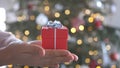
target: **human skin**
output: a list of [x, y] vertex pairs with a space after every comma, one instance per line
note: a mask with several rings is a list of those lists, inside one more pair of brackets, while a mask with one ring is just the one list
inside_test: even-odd
[[41, 46], [41, 41], [34, 41], [30, 42], [13, 42], [8, 45], [6, 45], [8, 46], [4, 48], [0, 48], [0, 65], [15, 64], [25, 65], [34, 66], [48, 67], [55, 68], [59, 68], [59, 64], [61, 63], [68, 62], [77, 61], [78, 59], [78, 57], [74, 54], [73, 54], [69, 51], [68, 50], [56, 49], [43, 49]]

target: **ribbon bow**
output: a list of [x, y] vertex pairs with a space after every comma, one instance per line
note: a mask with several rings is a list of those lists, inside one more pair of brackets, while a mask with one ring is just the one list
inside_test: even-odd
[[62, 26], [61, 22], [60, 21], [56, 21], [56, 19], [54, 22], [50, 21], [48, 21], [47, 25], [48, 27], [57, 28], [61, 28]]

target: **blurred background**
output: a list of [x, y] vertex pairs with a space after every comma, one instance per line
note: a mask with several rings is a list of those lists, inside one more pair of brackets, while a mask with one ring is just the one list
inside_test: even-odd
[[[0, 30], [12, 32], [16, 37], [24, 41], [39, 40], [41, 40], [41, 27], [47, 24], [47, 22], [51, 20], [52, 21], [57, 20], [59, 21], [65, 26], [69, 29], [68, 48], [68, 50], [75, 54], [79, 56], [79, 60], [76, 62], [68, 63], [66, 62], [62, 64], [60, 64], [60, 68], [120, 68], [120, 24], [119, 20], [120, 16], [120, 4], [119, 6], [120, 0], [65, 0], [16, 0], [0, 0]], [[11, 65], [1, 66], [1, 68], [40, 68], [42, 67], [38, 67], [23, 65], [15, 65], [9, 64]], [[46, 68], [48, 67], [43, 67]]]

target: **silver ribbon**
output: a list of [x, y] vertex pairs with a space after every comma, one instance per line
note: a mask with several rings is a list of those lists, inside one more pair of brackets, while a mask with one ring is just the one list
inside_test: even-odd
[[48, 21], [47, 26], [48, 27], [57, 28], [61, 28], [62, 26], [61, 22], [56, 20], [54, 22], [50, 21]]

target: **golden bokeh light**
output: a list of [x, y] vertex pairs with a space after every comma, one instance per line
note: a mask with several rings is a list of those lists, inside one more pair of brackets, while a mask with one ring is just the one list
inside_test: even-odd
[[29, 68], [29, 66], [25, 65], [24, 68]]
[[86, 9], [85, 12], [85, 14], [90, 15], [91, 11], [88, 9]]
[[37, 30], [40, 30], [41, 28], [40, 24], [39, 26], [38, 24], [36, 27]]
[[68, 10], [65, 10], [65, 14], [68, 15], [70, 14], [70, 10], [66, 9]]
[[44, 11], [49, 11], [50, 9], [50, 7], [49, 6], [45, 6], [44, 9]]
[[24, 33], [27, 37], [30, 33], [30, 31], [29, 30], [25, 30]]
[[80, 39], [78, 39], [77, 42], [78, 45], [80, 45], [84, 42]]
[[89, 17], [88, 20], [89, 23], [93, 23], [94, 22], [94, 18], [93, 17]]
[[35, 38], [38, 40], [42, 40], [42, 36], [40, 35], [39, 35]]
[[98, 59], [97, 62], [98, 64], [102, 64], [103, 62], [103, 60], [102, 59]]
[[80, 25], [79, 28], [80, 31], [84, 31], [84, 25]]
[[72, 27], [74, 28], [71, 28], [71, 33], [76, 33], [76, 28]]
[[85, 63], [90, 63], [91, 59], [90, 61], [90, 58], [86, 58], [85, 61]]
[[23, 18], [20, 16], [18, 16], [17, 19], [17, 21], [21, 22], [22, 20], [23, 22]]
[[96, 68], [101, 68], [101, 66], [96, 66]]
[[80, 66], [81, 65], [77, 64], [76, 63], [75, 68], [80, 68]]
[[98, 41], [98, 37], [94, 37], [93, 39], [96, 43]]
[[94, 53], [91, 49], [89, 52], [89, 55], [93, 55]]
[[108, 52], [111, 48], [111, 47], [108, 43], [108, 45], [106, 45], [106, 49]]
[[22, 15], [22, 19], [25, 20], [26, 18], [26, 16], [24, 15]]
[[63, 64], [68, 65], [70, 64], [70, 62], [66, 62]]
[[30, 17], [30, 21], [31, 19], [32, 21], [35, 20], [35, 16], [33, 15], [31, 15]]
[[60, 16], [60, 13], [58, 12], [57, 12], [53, 15], [57, 18], [61, 17]]
[[98, 51], [96, 49], [94, 52], [95, 57], [97, 54], [98, 56]]
[[11, 64], [6, 66], [9, 68], [13, 68], [13, 65]]

